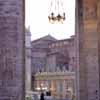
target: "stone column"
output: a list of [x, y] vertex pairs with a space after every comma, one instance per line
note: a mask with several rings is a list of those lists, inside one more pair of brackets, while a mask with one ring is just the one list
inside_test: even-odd
[[25, 95], [24, 90], [24, 66], [25, 68], [24, 62], [24, 52], [25, 54], [24, 47], [24, 38], [25, 40], [24, 33], [24, 0], [0, 0], [0, 100], [24, 100]]
[[54, 83], [52, 79], [51, 82], [51, 91], [54, 87]]
[[35, 87], [40, 87], [41, 82], [37, 80], [36, 84], [37, 86]]
[[65, 79], [62, 81], [63, 90], [62, 94], [63, 92], [63, 98], [66, 98], [66, 90]]
[[76, 9], [78, 6], [78, 10], [76, 12], [76, 26], [77, 44], [77, 65], [78, 63], [77, 68], [77, 87], [78, 99], [76, 100], [98, 100], [100, 99], [99, 90], [99, 72], [100, 74], [99, 65], [99, 59], [98, 52], [99, 46], [97, 45], [100, 45], [98, 42], [100, 39], [98, 36], [98, 29], [97, 31], [98, 26], [98, 22], [100, 19], [98, 19], [97, 14], [98, 7], [97, 9], [98, 1], [100, 0], [77, 0], [77, 4]]
[[100, 0], [98, 0], [97, 10], [98, 22], [96, 23], [98, 23], [97, 27], [98, 35], [98, 49], [99, 61], [99, 92], [97, 94], [99, 93], [99, 100], [100, 98]]

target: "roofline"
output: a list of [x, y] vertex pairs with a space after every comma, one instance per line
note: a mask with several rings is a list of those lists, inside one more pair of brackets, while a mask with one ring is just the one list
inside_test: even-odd
[[[56, 40], [52, 42], [54, 43], [62, 41], [68, 41], [74, 39], [75, 35], [72, 35], [70, 38], [58, 40], [57, 39], [53, 37], [53, 38]], [[46, 37], [47, 36], [49, 36], [47, 35], [45, 36], [44, 36], [40, 38], [36, 39], [32, 41], [31, 42], [31, 43], [36, 42]], [[45, 39], [45, 41], [46, 41], [46, 40]]]
[[64, 39], [55, 41], [49, 44], [51, 44], [61, 42], [73, 40], [73, 38], [68, 38], [70, 39]]
[[[36, 42], [46, 37], [47, 36], [49, 35], [47, 35], [42, 37], [41, 37], [32, 41], [31, 42], [31, 43]], [[56, 42], [57, 39], [53, 37], [55, 40]], [[51, 34], [50, 36], [52, 37]]]

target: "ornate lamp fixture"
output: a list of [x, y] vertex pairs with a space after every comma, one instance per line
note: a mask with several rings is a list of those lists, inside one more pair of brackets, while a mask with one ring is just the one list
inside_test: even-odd
[[65, 13], [63, 5], [63, 1], [61, 0], [51, 0], [51, 2], [49, 14], [48, 18], [50, 23], [54, 24], [57, 23], [63, 23], [64, 22], [66, 18], [65, 17]]

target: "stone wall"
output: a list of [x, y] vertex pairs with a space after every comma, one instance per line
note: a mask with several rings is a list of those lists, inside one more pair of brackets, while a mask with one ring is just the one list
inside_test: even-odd
[[[77, 9], [76, 10], [76, 25], [77, 45], [77, 52], [78, 50], [77, 57], [77, 89], [77, 94], [78, 92], [77, 99], [80, 100], [98, 100], [100, 99], [99, 90], [99, 82], [100, 78], [99, 73], [99, 63], [98, 48], [99, 50], [98, 44], [99, 46], [98, 41], [100, 38], [98, 36], [98, 29], [97, 31], [98, 26], [98, 22], [100, 19], [98, 19], [97, 12], [97, 10], [98, 0], [77, 0], [77, 4], [76, 8], [79, 8]], [[100, 13], [100, 10], [99, 11]]]
[[24, 60], [23, 56], [24, 38], [24, 19], [24, 0], [0, 0], [0, 100], [24, 100], [24, 72]]

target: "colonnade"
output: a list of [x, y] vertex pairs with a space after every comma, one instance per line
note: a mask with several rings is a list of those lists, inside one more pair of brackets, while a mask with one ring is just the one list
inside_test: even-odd
[[49, 74], [44, 75], [46, 74], [40, 74], [36, 75], [35, 80], [35, 90], [37, 91], [41, 91], [41, 90], [45, 92], [48, 91], [52, 92], [51, 93], [51, 97], [52, 96], [56, 98], [72, 98], [72, 96], [75, 96], [75, 73], [73, 72], [67, 72], [69, 73], [65, 72], [65, 73], [60, 72], [56, 74], [55, 73]]

